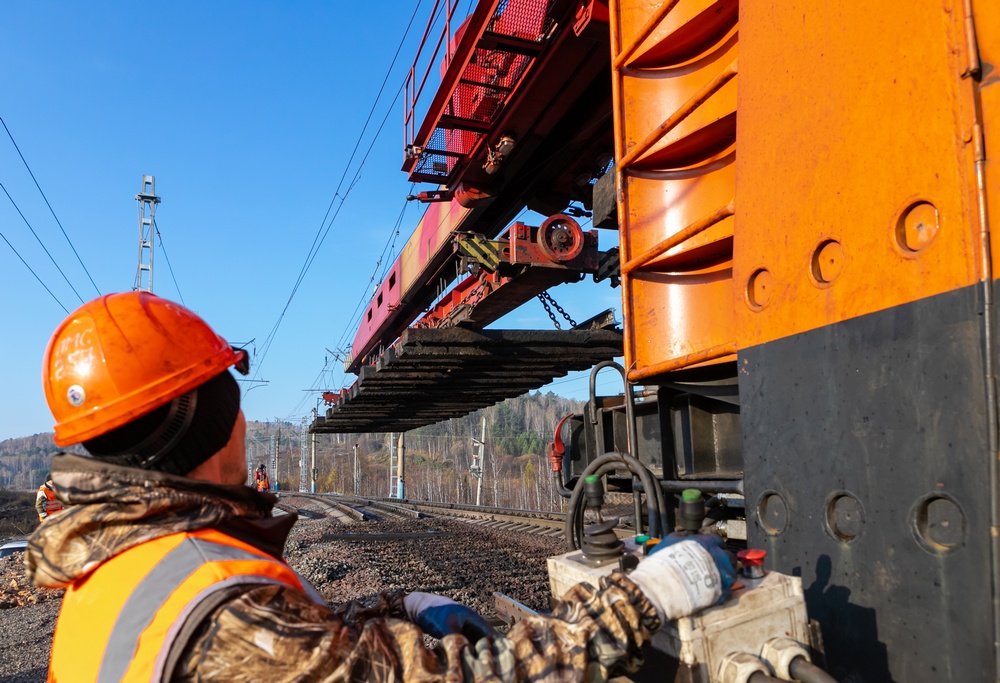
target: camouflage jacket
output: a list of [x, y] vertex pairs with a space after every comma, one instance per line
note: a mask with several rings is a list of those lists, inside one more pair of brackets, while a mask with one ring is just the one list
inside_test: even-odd
[[[319, 605], [298, 589], [275, 585], [235, 587], [209, 612], [184, 628], [171, 653], [172, 681], [404, 681], [409, 682], [490, 680], [495, 681], [599, 681], [620, 670], [633, 670], [641, 661], [642, 648], [660, 624], [653, 608], [629, 579], [614, 574], [597, 589], [580, 584], [568, 593], [550, 616], [536, 616], [518, 622], [506, 636], [481, 640], [473, 647], [462, 635], [447, 636], [430, 650], [422, 632], [406, 617], [400, 592], [382, 593], [377, 605], [367, 607], [353, 602], [335, 606]], [[210, 527], [250, 543], [279, 558], [295, 516], [271, 517], [274, 496], [242, 486], [222, 486], [159, 473], [110, 465], [76, 455], [60, 454], [53, 459], [53, 479], [68, 507], [64, 513], [41, 525], [31, 538], [24, 563], [35, 586], [61, 588], [85, 577], [108, 558], [133, 546], [167, 534]]]

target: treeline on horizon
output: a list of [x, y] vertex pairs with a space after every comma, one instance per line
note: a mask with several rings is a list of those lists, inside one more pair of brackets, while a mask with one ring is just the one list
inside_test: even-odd
[[[536, 391], [475, 412], [467, 416], [405, 432], [404, 494], [407, 499], [475, 504], [479, 482], [471, 470], [485, 417], [486, 437], [480, 501], [482, 505], [547, 510], [561, 510], [561, 502], [548, 464], [546, 448], [561, 417], [582, 411], [582, 402]], [[397, 434], [332, 434], [315, 436], [316, 491], [386, 498], [397, 495], [398, 488], [390, 491], [389, 451], [390, 437], [394, 453], [399, 442]], [[308, 486], [308, 472], [312, 455], [313, 436], [307, 433], [308, 423], [300, 421], [247, 422], [248, 470], [264, 462], [279, 490], [296, 491]], [[82, 448], [61, 449], [54, 444], [51, 432], [0, 441], [0, 489], [31, 491], [40, 485], [50, 466], [51, 456], [64, 449], [83, 453]], [[277, 468], [272, 472], [272, 450], [276, 450]], [[355, 481], [355, 448], [356, 444], [358, 476]], [[304, 458], [305, 472], [299, 467]]]

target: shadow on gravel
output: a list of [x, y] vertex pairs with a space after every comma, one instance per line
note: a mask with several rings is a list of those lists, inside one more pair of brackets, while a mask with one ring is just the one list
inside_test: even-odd
[[32, 669], [8, 676], [0, 677], [0, 683], [44, 683], [47, 676], [47, 665]]

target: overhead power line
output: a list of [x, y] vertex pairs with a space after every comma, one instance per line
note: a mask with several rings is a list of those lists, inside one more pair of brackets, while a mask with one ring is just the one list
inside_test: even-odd
[[59, 219], [55, 213], [44, 192], [40, 186], [25, 158], [18, 146], [2, 117], [0, 117], [0, 122], [3, 126], [33, 181], [50, 211], [70, 247], [87, 276], [97, 292], [99, 296], [101, 293], [82, 260]]
[[[379, 273], [379, 269], [388, 252], [390, 257], [394, 252], [395, 242], [400, 233], [399, 229], [408, 206], [410, 203], [407, 199], [403, 204], [399, 215], [370, 277], [369, 282], [335, 346], [340, 350], [347, 341], [347, 337], [356, 326], [361, 317], [359, 313], [367, 302], [371, 285], [376, 282], [376, 277]], [[329, 370], [330, 363], [329, 358], [325, 358], [323, 367], [310, 385], [309, 391], [328, 389], [334, 389], [333, 372]], [[290, 416], [297, 415], [299, 410], [310, 397], [307, 395], [289, 412]], [[385, 270], [383, 270], [379, 280], [384, 279]], [[408, 194], [412, 194], [415, 183], [411, 187]], [[344, 375], [342, 367], [338, 371], [339, 375]], [[334, 361], [338, 360], [339, 356], [334, 353]]]
[[42, 286], [63, 310], [68, 315], [69, 311], [35, 272], [3, 234], [0, 232], [0, 237], [11, 249], [14, 253]]
[[168, 255], [165, 248], [162, 238], [162, 236], [154, 220], [153, 224], [153, 228], [158, 239], [160, 248], [163, 253], [170, 274], [182, 304], [186, 306], [186, 303], [180, 290]]
[[[406, 210], [410, 204], [409, 200], [404, 200], [401, 210], [391, 231], [369, 279], [368, 284], [362, 293], [356, 306], [335, 345], [338, 349], [349, 342], [348, 337], [357, 327], [364, 309], [373, 293], [373, 284], [377, 288], [376, 277], [380, 283], [386, 272], [385, 268], [379, 276], [379, 269], [387, 259], [385, 255], [394, 253], [396, 240], [400, 234], [400, 229]], [[411, 185], [410, 194], [412, 194], [415, 183]]]
[[[260, 359], [256, 359], [254, 378], [258, 376], [267, 354], [288, 309], [334, 222], [348, 195], [356, 184], [366, 160], [381, 132], [392, 106], [398, 98], [403, 88], [402, 83], [370, 145], [366, 151], [352, 180], [343, 195], [339, 194], [376, 108], [421, 5], [423, 0], [419, 0], [409, 21], [377, 94], [342, 175], [291, 291], [282, 310], [262, 346]], [[333, 212], [333, 206], [339, 196], [341, 201], [337, 209]]]
[[6, 195], [20, 216], [27, 227], [57, 270], [62, 276], [66, 283], [77, 297], [82, 304], [84, 301], [65, 273], [48, 250], [45, 245], [3, 184], [0, 182], [0, 187]]

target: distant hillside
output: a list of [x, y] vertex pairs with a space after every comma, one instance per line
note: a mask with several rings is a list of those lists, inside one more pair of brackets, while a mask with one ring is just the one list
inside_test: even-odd
[[0, 441], [0, 488], [14, 490], [33, 490], [40, 486], [49, 469], [52, 455], [63, 450], [72, 450], [83, 452], [81, 448], [62, 449], [54, 444], [52, 431], [28, 436]]
[[[481, 502], [485, 504], [540, 509], [559, 509], [560, 505], [544, 451], [559, 420], [566, 414], [580, 412], [584, 403], [547, 393], [526, 394], [460, 418], [414, 430], [405, 434], [406, 459], [405, 494], [407, 498], [474, 503], [478, 481], [471, 475], [475, 439], [479, 439], [485, 417], [487, 433]], [[357, 443], [359, 477], [357, 494], [375, 496], [389, 496], [389, 434], [338, 434], [316, 436], [317, 491], [355, 492], [354, 447]], [[272, 452], [276, 452], [277, 472], [270, 475], [284, 489], [300, 489], [300, 458], [311, 460], [312, 439], [304, 421], [298, 422], [248, 422], [246, 439], [248, 462], [255, 466], [263, 461], [271, 471]], [[53, 443], [51, 432], [0, 441], [0, 489], [34, 490], [48, 471], [52, 455], [62, 450]]]

